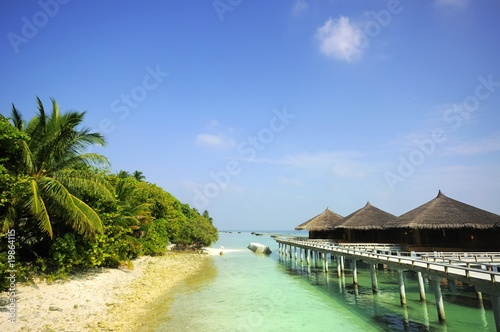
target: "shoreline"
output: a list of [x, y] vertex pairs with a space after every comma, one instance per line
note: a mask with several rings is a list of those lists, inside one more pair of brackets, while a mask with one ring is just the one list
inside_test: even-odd
[[[47, 282], [37, 280], [31, 284], [17, 284], [16, 304], [17, 323], [10, 323], [7, 305], [9, 299], [7, 291], [0, 293], [0, 331], [136, 331], [147, 325], [151, 327], [151, 318], [147, 316], [155, 309], [150, 305], [160, 301], [164, 306], [172, 299], [178, 285], [185, 281], [188, 277], [202, 271], [205, 265], [211, 261], [210, 255], [197, 253], [175, 252], [168, 251], [165, 255], [153, 257], [143, 256], [132, 261], [134, 266], [131, 270], [119, 268], [115, 269], [106, 268], [98, 272], [86, 272], [77, 274], [64, 281]], [[168, 311], [163, 306], [162, 311]]]

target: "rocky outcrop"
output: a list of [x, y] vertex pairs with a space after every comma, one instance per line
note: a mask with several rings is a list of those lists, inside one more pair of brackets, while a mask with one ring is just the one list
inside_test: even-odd
[[256, 253], [262, 253], [268, 255], [272, 253], [271, 249], [269, 247], [259, 243], [250, 243], [247, 248], [251, 250]]

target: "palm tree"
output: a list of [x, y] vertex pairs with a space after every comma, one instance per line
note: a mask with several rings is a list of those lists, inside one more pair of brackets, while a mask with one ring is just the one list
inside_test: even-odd
[[137, 170], [135, 171], [134, 171], [132, 175], [136, 180], [141, 181], [143, 181], [147, 178], [143, 175], [143, 172]]
[[135, 181], [131, 179], [119, 179], [115, 186], [115, 190], [117, 201], [120, 211], [120, 216], [116, 218], [114, 224], [124, 227], [129, 227], [134, 230], [137, 229], [140, 224], [144, 222], [148, 222], [152, 219], [150, 215], [148, 203], [133, 204], [132, 202], [136, 186], [132, 181]]
[[92, 237], [97, 233], [102, 233], [103, 227], [101, 220], [97, 213], [82, 200], [82, 196], [90, 192], [113, 200], [113, 196], [104, 179], [97, 174], [91, 167], [109, 164], [108, 160], [100, 154], [84, 152], [86, 148], [92, 145], [105, 145], [105, 141], [102, 135], [92, 131], [88, 128], [77, 129], [82, 123], [85, 112], [69, 112], [61, 114], [57, 103], [52, 98], [52, 112], [48, 116], [41, 101], [37, 98], [38, 112], [27, 124], [13, 104], [12, 107], [12, 124], [31, 139], [22, 141], [23, 154], [22, 167], [18, 172], [29, 176], [29, 188], [24, 196], [16, 198], [10, 205], [17, 209], [11, 209], [4, 222], [4, 227], [11, 227], [16, 221], [20, 221], [20, 215], [29, 216], [24, 222], [34, 219], [39, 224], [39, 228], [52, 238], [54, 234], [54, 223], [61, 222], [69, 226], [81, 234]]
[[132, 175], [128, 172], [123, 170], [120, 170], [117, 174], [118, 178], [123, 179], [130, 177]]

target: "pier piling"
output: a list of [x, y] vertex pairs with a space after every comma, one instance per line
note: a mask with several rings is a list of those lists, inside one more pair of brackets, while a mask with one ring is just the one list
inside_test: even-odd
[[373, 294], [377, 294], [378, 292], [378, 286], [376, 270], [376, 265], [374, 264], [370, 264], [370, 269], [372, 286], [372, 290]]
[[421, 272], [417, 272], [418, 286], [419, 287], [420, 299], [421, 301], [425, 301], [426, 300], [426, 296], [425, 292], [424, 283], [423, 277]]
[[350, 261], [352, 262], [351, 263], [353, 278], [353, 284], [356, 285], [358, 284], [357, 271], [357, 264], [355, 259], [354, 259]]
[[406, 295], [405, 290], [404, 279], [403, 270], [398, 270], [398, 282], [400, 294], [400, 299], [401, 305], [406, 305]]
[[433, 278], [432, 281], [433, 286], [434, 290], [435, 299], [437, 312], [439, 321], [443, 322], [446, 320], [444, 308], [444, 304], [442, 296], [441, 288], [440, 287], [440, 279], [438, 278]]

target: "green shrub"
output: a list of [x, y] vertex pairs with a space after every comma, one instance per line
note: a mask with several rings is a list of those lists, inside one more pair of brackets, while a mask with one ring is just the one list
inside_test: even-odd
[[142, 225], [141, 230], [145, 232], [145, 236], [141, 238], [141, 242], [143, 247], [143, 253], [146, 255], [160, 255], [164, 253], [169, 242], [168, 231], [168, 225], [165, 219], [161, 218], [162, 219], [154, 219], [151, 223]]

